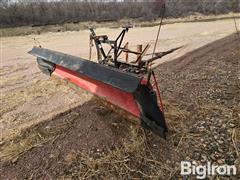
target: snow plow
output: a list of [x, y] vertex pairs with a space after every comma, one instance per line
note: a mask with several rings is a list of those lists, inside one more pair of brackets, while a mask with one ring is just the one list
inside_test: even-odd
[[[110, 104], [109, 107], [115, 107], [112, 109], [120, 109], [124, 114], [128, 114], [134, 118], [128, 118], [137, 122], [143, 126], [151, 130], [155, 133], [165, 138], [166, 133], [168, 130], [165, 120], [162, 100], [157, 80], [154, 73], [154, 68], [152, 68], [157, 60], [166, 55], [176, 50], [177, 48], [166, 52], [147, 54], [150, 44], [143, 48], [142, 44], [137, 46], [137, 51], [135, 51], [128, 49], [128, 42], [124, 45], [122, 45], [125, 34], [127, 33], [130, 27], [124, 27], [122, 31], [115, 40], [110, 40], [108, 36], [106, 35], [97, 36], [94, 30], [90, 28], [90, 54], [89, 60], [46, 49], [39, 47], [34, 47], [29, 53], [34, 56], [36, 56], [39, 69], [44, 73], [50, 76], [56, 76], [66, 80], [91, 93]], [[96, 61], [92, 61], [92, 51], [91, 49], [95, 44], [97, 55]], [[130, 56], [136, 56], [136, 59], [130, 59]], [[108, 51], [103, 47], [108, 45]]]

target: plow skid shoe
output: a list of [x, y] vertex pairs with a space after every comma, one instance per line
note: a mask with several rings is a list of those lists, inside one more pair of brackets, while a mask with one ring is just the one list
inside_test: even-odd
[[50, 50], [36, 47], [34, 47], [29, 53], [32, 55], [37, 57], [38, 66], [42, 72], [48, 75], [54, 75], [66, 80], [87, 91], [120, 108], [125, 112], [129, 113], [136, 118], [132, 118], [136, 120], [145, 127], [148, 128], [164, 138], [167, 131], [167, 127], [165, 121], [163, 112], [160, 110], [155, 93], [148, 87], [144, 85], [142, 77], [132, 74], [123, 72], [115, 68], [103, 65], [81, 58]]

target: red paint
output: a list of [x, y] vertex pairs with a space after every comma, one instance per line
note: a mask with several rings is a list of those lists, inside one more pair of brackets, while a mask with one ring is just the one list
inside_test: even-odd
[[121, 91], [121, 90], [104, 83], [90, 78], [82, 75], [79, 73], [70, 70], [60, 66], [56, 65], [56, 68], [53, 74], [56, 75], [61, 78], [66, 79], [71, 82], [80, 87], [92, 93], [97, 96], [107, 100], [109, 102], [129, 112], [133, 115], [139, 118], [140, 118], [140, 112], [137, 104], [134, 99], [133, 94], [127, 92]]
[[157, 90], [157, 92], [158, 98], [160, 102], [160, 109], [164, 114], [164, 109], [161, 95], [159, 86], [156, 78], [155, 73], [153, 73], [153, 75], [155, 86]]

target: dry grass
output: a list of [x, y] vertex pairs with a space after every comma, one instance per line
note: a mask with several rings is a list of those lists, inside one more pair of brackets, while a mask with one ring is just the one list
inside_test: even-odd
[[[33, 84], [32, 84], [23, 90], [22, 89], [18, 89], [13, 91], [9, 91], [5, 93], [2, 94], [1, 98], [1, 102], [2, 106], [0, 110], [0, 115], [12, 110], [21, 105], [38, 97], [50, 97], [56, 93], [56, 89], [66, 92], [69, 88], [69, 87], [61, 85], [57, 83], [50, 80], [40, 80]], [[4, 79], [0, 81], [5, 85], [10, 83], [13, 79], [9, 78], [11, 79]], [[13, 76], [15, 82], [16, 78], [21, 79], [24, 77], [14, 77]]]
[[[161, 160], [157, 154], [161, 152], [152, 152], [148, 139], [149, 133], [147, 133], [141, 128], [133, 127], [126, 139], [125, 137], [120, 144], [112, 150], [110, 150], [102, 154], [87, 152], [69, 152], [64, 158], [67, 168], [67, 170], [62, 178], [67, 179], [78, 178], [82, 179], [103, 178], [125, 179], [132, 178], [143, 178], [158, 179], [164, 177], [168, 179], [175, 175], [178, 170], [174, 168], [175, 162], [168, 163]], [[58, 138], [58, 133], [62, 134], [70, 127], [72, 123], [71, 120], [65, 123], [57, 123], [55, 126], [48, 130], [42, 129], [47, 126], [48, 122], [44, 122], [21, 132], [20, 131], [18, 136], [9, 140], [2, 145], [0, 157], [3, 162], [9, 162], [16, 163], [20, 157], [35, 147], [44, 146], [45, 143], [51, 142]], [[168, 120], [172, 122], [183, 117], [186, 112], [182, 111], [175, 106], [168, 102], [166, 102], [167, 105], [166, 112]], [[181, 143], [180, 136], [181, 123], [174, 127], [179, 130], [177, 132], [173, 132], [169, 137], [169, 139], [175, 139], [179, 144]], [[171, 145], [172, 141], [168, 141]], [[57, 155], [55, 158], [59, 158]]]
[[29, 128], [22, 132], [18, 132], [18, 135], [11, 139], [6, 140], [2, 145], [0, 149], [1, 149], [0, 157], [3, 163], [4, 162], [10, 161], [15, 163], [18, 159], [20, 157], [27, 152], [32, 149], [32, 148], [41, 146], [45, 143], [51, 140], [53, 141], [57, 138], [59, 133], [68, 128], [69, 126], [68, 122], [64, 123], [58, 124], [50, 129], [46, 128], [43, 129], [45, 122], [43, 122], [35, 126]]
[[34, 134], [30, 134], [27, 137], [22, 139], [18, 142], [11, 142], [6, 146], [3, 147], [0, 154], [0, 157], [2, 161], [9, 161], [13, 162], [13, 163], [17, 161], [19, 157], [28, 151], [35, 147], [41, 146], [41, 145], [51, 139], [46, 139], [42, 137], [39, 133], [32, 133]]
[[[187, 99], [183, 97], [179, 98], [172, 98], [173, 94], [168, 97], [168, 101], [164, 101], [165, 107], [165, 112], [170, 131], [168, 134], [167, 141], [161, 139], [136, 127], [132, 128], [131, 130], [118, 146], [113, 149], [103, 153], [80, 152], [72, 151], [65, 154], [63, 159], [56, 155], [54, 163], [59, 164], [64, 164], [64, 175], [61, 176], [62, 179], [135, 179], [176, 179], [179, 175], [179, 162], [182, 160], [195, 160], [204, 163], [203, 159], [195, 159], [192, 154], [196, 151], [207, 157], [206, 161], [216, 161], [210, 159], [211, 155], [215, 155], [216, 150], [211, 146], [216, 140], [213, 134], [214, 132], [217, 137], [222, 136], [223, 140], [228, 140], [222, 145], [217, 145], [223, 152], [219, 152], [220, 160], [229, 153], [233, 154], [237, 154], [237, 159], [234, 163], [239, 166], [239, 157], [240, 127], [239, 120], [240, 110], [238, 106], [225, 99], [225, 94], [221, 93], [223, 100], [229, 104], [225, 105], [217, 100], [217, 91], [213, 91], [212, 100], [207, 94], [203, 93], [192, 101], [191, 96]], [[22, 133], [17, 137], [1, 145], [1, 154], [0, 158], [6, 161], [18, 161], [23, 154], [30, 151], [25, 157], [30, 154], [32, 148], [47, 144], [51, 140], [55, 140], [59, 134], [64, 134], [64, 141], [70, 141], [65, 135], [67, 128], [69, 131], [69, 126], [74, 126], [71, 121], [61, 124], [56, 121], [54, 127], [48, 131], [41, 131], [42, 124], [38, 125]], [[202, 88], [206, 86], [214, 89], [221, 88], [223, 92], [229, 88], [225, 86], [225, 79], [221, 79], [223, 82], [219, 84], [220, 80], [213, 84], [210, 80], [208, 85], [203, 83]], [[221, 74], [210, 67], [209, 72], [202, 66], [207, 78], [212, 76], [210, 72]], [[171, 85], [175, 85], [176, 89], [180, 87], [178, 80], [173, 77], [177, 84], [174, 84], [168, 80]], [[223, 132], [219, 132], [223, 125], [227, 125]], [[193, 77], [202, 81], [202, 75]], [[231, 78], [226, 82], [236, 83]], [[184, 77], [191, 78], [188, 72], [182, 71], [188, 74]], [[155, 141], [158, 147], [153, 149]], [[23, 174], [29, 177], [33, 177], [33, 175]], [[206, 124], [201, 128], [202, 122]], [[209, 128], [214, 126], [215, 130]], [[234, 95], [238, 94], [233, 90]], [[18, 165], [22, 166], [23, 161]], [[186, 90], [186, 95], [190, 92]], [[33, 171], [38, 171], [38, 169], [33, 169]], [[49, 122], [45, 122], [45, 127], [48, 123]], [[199, 92], [205, 92], [198, 89]], [[56, 172], [62, 172], [62, 169]], [[32, 150], [40, 149], [39, 147]]]
[[22, 80], [27, 76], [23, 75], [20, 75], [22, 76], [17, 76], [6, 78], [1, 78], [0, 81], [1, 86], [0, 87], [9, 86], [16, 84], [17, 81], [17, 83]]
[[[161, 178], [170, 179], [178, 174], [179, 170], [174, 164], [178, 162], [171, 162], [170, 164], [164, 161], [160, 161], [156, 153], [153, 153], [148, 143], [149, 143], [144, 130], [140, 128], [133, 128], [129, 134], [128, 138], [124, 139], [121, 145], [103, 155], [98, 155], [87, 152], [69, 152], [64, 159], [67, 167], [67, 170], [61, 178], [62, 179], [95, 179], [102, 178], [111, 179], [109, 178], [118, 179], [141, 178], [153, 179], [157, 179]], [[41, 133], [41, 130], [39, 130], [40, 124], [28, 131], [22, 133], [13, 141], [6, 142], [2, 147], [0, 157], [3, 161], [8, 161], [15, 162], [24, 154], [33, 148], [41, 146], [48, 142], [58, 138], [58, 132], [64, 133], [64, 129], [68, 128], [68, 124], [59, 124], [51, 129], [51, 131]], [[174, 145], [173, 151], [184, 154], [186, 152], [181, 152], [181, 146], [190, 141], [195, 141], [199, 138], [196, 133], [192, 134], [188, 132], [184, 121], [188, 116], [189, 113], [178, 105], [167, 101], [165, 101], [165, 106], [166, 116], [168, 120], [171, 131], [168, 137], [168, 142], [170, 145]], [[221, 108], [206, 106], [199, 110], [204, 114], [207, 112], [217, 110], [215, 109], [222, 110]], [[239, 132], [237, 129], [232, 132], [232, 140], [234, 145], [239, 139]], [[236, 151], [238, 151], [237, 147], [235, 144]]]
[[89, 154], [85, 153], [81, 153], [76, 156], [74, 154], [74, 161], [71, 163], [70, 168], [66, 174], [67, 175], [61, 178], [65, 179], [70, 179], [75, 178], [82, 179], [103, 178], [103, 177], [107, 179], [111, 178], [116, 179], [141, 178], [159, 179], [161, 177], [167, 177], [172, 174], [175, 170], [167, 164], [163, 162], [158, 161], [151, 152], [148, 146], [144, 131], [139, 129], [132, 129], [130, 136], [129, 134], [130, 140], [125, 140], [121, 146], [116, 148], [114, 151], [110, 151], [106, 156], [96, 158]]
[[19, 64], [10, 66], [8, 66], [0, 67], [0, 77], [4, 77], [4, 80], [8, 74], [9, 75], [13, 73], [16, 73], [18, 71], [26, 70], [30, 67], [26, 67], [26, 64], [24, 63]]

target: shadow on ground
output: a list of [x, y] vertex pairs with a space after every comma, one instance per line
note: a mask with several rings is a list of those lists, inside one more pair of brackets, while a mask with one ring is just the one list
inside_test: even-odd
[[3, 160], [1, 173], [3, 179], [43, 178], [47, 179], [56, 178], [121, 178], [156, 178], [169, 179], [179, 177], [180, 160], [192, 160], [203, 164], [209, 161], [219, 164], [238, 164], [237, 150], [240, 146], [238, 137], [239, 123], [237, 115], [240, 111], [237, 105], [239, 101], [235, 98], [239, 93], [236, 76], [238, 69], [238, 60], [240, 56], [239, 47], [239, 40], [234, 34], [192, 52], [176, 60], [162, 65], [156, 72], [164, 96], [166, 117], [170, 131], [166, 141], [155, 135], [138, 127], [134, 126], [117, 114], [105, 108], [92, 99], [81, 106], [58, 115], [52, 119], [26, 130], [16, 138], [0, 146]]

